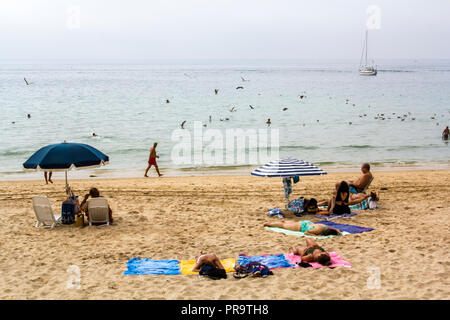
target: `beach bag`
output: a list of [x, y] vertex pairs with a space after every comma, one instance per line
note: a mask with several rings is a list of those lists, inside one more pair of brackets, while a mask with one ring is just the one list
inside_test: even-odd
[[62, 205], [61, 218], [62, 224], [73, 224], [75, 221], [75, 206], [72, 201], [68, 199], [69, 200], [65, 200]]
[[296, 215], [300, 215], [303, 213], [304, 209], [303, 210], [304, 205], [304, 201], [305, 201], [304, 197], [299, 197], [301, 198], [295, 199], [290, 201], [287, 208], [288, 210], [293, 212]]
[[284, 214], [283, 214], [282, 210], [281, 210], [277, 208], [273, 209], [268, 210], [268, 215], [272, 217], [275, 216], [277, 216], [279, 218], [284, 218]]
[[70, 197], [66, 200], [69, 200], [74, 206], [74, 212], [75, 214], [79, 214], [81, 212], [80, 205], [78, 200], [78, 196], [76, 196], [72, 193]]
[[214, 280], [225, 279], [227, 278], [226, 272], [224, 269], [220, 269], [208, 264], [204, 265], [203, 265], [199, 273], [199, 275], [208, 277], [209, 278]]
[[82, 214], [77, 214], [75, 218], [75, 226], [78, 227], [83, 227], [84, 225], [84, 215]]
[[303, 197], [300, 197], [300, 198], [290, 201], [288, 206], [288, 210], [292, 211], [296, 216], [301, 216], [302, 214], [315, 213], [319, 210], [317, 205], [317, 201], [314, 197], [308, 200]]
[[368, 207], [370, 210], [374, 210], [377, 209], [378, 205], [378, 201], [377, 200], [373, 200], [370, 196], [368, 199], [369, 199], [368, 203]]
[[257, 277], [266, 277], [270, 275], [273, 275], [273, 272], [265, 265], [255, 261], [252, 261], [245, 265], [239, 265], [235, 267], [236, 272], [232, 275], [236, 278], [239, 279], [244, 278], [248, 276]]

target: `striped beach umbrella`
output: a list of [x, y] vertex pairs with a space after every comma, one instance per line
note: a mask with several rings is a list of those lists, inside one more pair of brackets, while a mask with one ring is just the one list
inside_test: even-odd
[[284, 177], [305, 176], [322, 175], [327, 173], [316, 166], [308, 162], [291, 158], [285, 158], [287, 159], [278, 160], [270, 162], [261, 167], [254, 170], [251, 174], [255, 176], [266, 177]]
[[289, 178], [304, 176], [309, 176], [322, 175], [327, 174], [327, 172], [308, 162], [291, 158], [285, 158], [287, 159], [278, 160], [270, 162], [258, 168], [251, 172], [251, 175], [262, 177], [279, 177], [283, 178], [283, 183], [284, 187], [285, 197], [289, 204], [289, 195], [292, 191], [291, 179]]

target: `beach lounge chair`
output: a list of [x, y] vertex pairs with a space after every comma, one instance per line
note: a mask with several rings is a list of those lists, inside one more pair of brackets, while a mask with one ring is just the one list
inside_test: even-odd
[[109, 216], [109, 207], [107, 199], [103, 197], [92, 198], [88, 199], [87, 204], [88, 216], [88, 220], [90, 227], [94, 223], [104, 223], [103, 225], [110, 225]]
[[367, 184], [363, 189], [361, 192], [361, 193], [365, 193], [368, 189], [374, 178], [375, 177], [372, 177]]
[[61, 215], [54, 215], [49, 199], [45, 196], [33, 196], [32, 199], [33, 207], [36, 217], [37, 221], [35, 227], [39, 228], [41, 224], [43, 228], [48, 227], [52, 228], [56, 226], [61, 224]]

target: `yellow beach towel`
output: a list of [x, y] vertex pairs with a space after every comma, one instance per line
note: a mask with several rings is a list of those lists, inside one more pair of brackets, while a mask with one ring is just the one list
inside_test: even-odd
[[[198, 272], [193, 272], [192, 269], [193, 269], [196, 262], [195, 260], [181, 260], [180, 267], [182, 274], [186, 275], [193, 274], [198, 274]], [[226, 271], [227, 272], [232, 272], [236, 270], [234, 269], [235, 263], [235, 259], [229, 258], [230, 259], [226, 259], [220, 260]]]

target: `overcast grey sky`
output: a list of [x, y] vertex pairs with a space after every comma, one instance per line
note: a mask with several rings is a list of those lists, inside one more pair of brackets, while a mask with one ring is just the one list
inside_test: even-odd
[[[106, 58], [110, 59], [207, 58], [215, 59], [290, 58], [339, 58], [360, 59], [367, 19], [372, 16], [365, 11], [370, 4], [380, 7], [380, 29], [369, 30], [369, 54], [375, 59], [388, 58], [450, 58], [450, 0], [372, 0], [319, 0], [313, 1], [287, 0], [96, 0], [0, 0], [0, 59], [70, 59], [74, 58], [91, 59]], [[79, 25], [77, 20], [79, 8]]]

